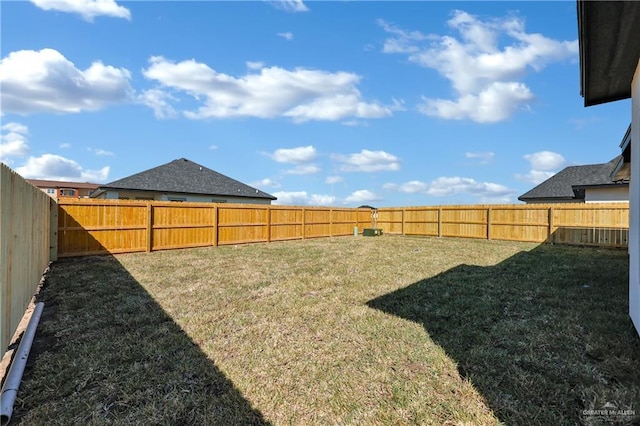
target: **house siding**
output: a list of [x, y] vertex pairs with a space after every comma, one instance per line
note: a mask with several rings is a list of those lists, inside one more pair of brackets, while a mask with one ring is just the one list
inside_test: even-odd
[[630, 220], [629, 243], [630, 268], [629, 283], [629, 312], [636, 329], [640, 334], [640, 61], [639, 59], [632, 84], [632, 113], [631, 136], [631, 169], [630, 196]]
[[614, 187], [590, 188], [585, 188], [585, 202], [588, 203], [613, 202], [629, 202], [629, 187], [625, 185], [626, 186]]

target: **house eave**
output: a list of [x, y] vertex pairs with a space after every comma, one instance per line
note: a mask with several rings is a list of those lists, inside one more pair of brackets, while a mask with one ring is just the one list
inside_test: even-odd
[[640, 38], [637, 34], [637, 26], [640, 21], [640, 2], [624, 1], [605, 1], [577, 0], [577, 7], [581, 94], [584, 98], [584, 106], [590, 106], [631, 98], [631, 84], [640, 54]]
[[631, 141], [631, 124], [630, 124], [619, 146], [621, 146], [620, 147], [622, 151], [626, 150], [629, 145]]
[[534, 202], [547, 203], [545, 202], [554, 203], [569, 202], [573, 202], [581, 199], [574, 197], [518, 197], [519, 201], [527, 202], [536, 201]]
[[629, 186], [629, 182], [611, 182], [613, 183], [599, 184], [594, 184], [588, 185], [590, 184], [582, 185], [574, 185], [571, 187], [575, 190], [586, 189], [600, 188], [615, 187], [627, 187]]

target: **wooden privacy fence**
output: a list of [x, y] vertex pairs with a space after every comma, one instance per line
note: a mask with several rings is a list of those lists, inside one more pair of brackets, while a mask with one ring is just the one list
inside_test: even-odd
[[97, 200], [74, 199], [58, 201], [58, 257], [108, 253], [119, 253], [208, 246], [352, 235], [354, 226], [362, 229], [371, 225], [371, 211], [367, 209], [229, 204], [161, 202], [155, 201]]
[[55, 247], [50, 247], [51, 237], [55, 238], [55, 226], [51, 229], [51, 214], [57, 211], [54, 201], [46, 194], [30, 184], [4, 164], [0, 164], [0, 357], [7, 349], [10, 341], [31, 299], [50, 260], [55, 260]]
[[[72, 199], [58, 201], [58, 257], [106, 253], [118, 253], [286, 240], [351, 235], [355, 226], [361, 230], [372, 225], [370, 209], [228, 204], [113, 200]], [[380, 208], [373, 223], [387, 234], [457, 237], [604, 246], [609, 247], [626, 247], [628, 238], [628, 203], [604, 204], [556, 204], [445, 206], [395, 208]]]
[[535, 242], [545, 242], [563, 244], [590, 245], [609, 247], [627, 247], [629, 222], [629, 203], [571, 203], [567, 204], [488, 205], [462, 206], [444, 206], [397, 208], [382, 208], [377, 211], [377, 226], [390, 234], [475, 238]]

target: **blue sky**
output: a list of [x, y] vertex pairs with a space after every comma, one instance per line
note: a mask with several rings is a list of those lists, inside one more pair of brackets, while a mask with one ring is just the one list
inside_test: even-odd
[[1, 34], [2, 132], [0, 160], [27, 178], [54, 179], [106, 183], [184, 157], [277, 196], [281, 204], [352, 206], [363, 204], [389, 206], [518, 202], [517, 197], [566, 166], [607, 162], [620, 153], [619, 144], [630, 121], [629, 100], [584, 109], [580, 94], [576, 2], [263, 2], [127, 2], [80, 0], [34, 0], [1, 3]]

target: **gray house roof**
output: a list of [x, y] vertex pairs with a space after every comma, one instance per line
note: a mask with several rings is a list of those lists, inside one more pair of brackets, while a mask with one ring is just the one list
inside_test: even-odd
[[557, 201], [567, 201], [580, 200], [584, 199], [584, 189], [591, 187], [619, 185], [627, 185], [629, 182], [617, 182], [613, 180], [617, 165], [618, 165], [622, 156], [618, 156], [607, 163], [590, 165], [576, 166], [571, 166], [566, 168], [517, 198], [522, 201], [540, 201], [544, 200]]
[[259, 198], [275, 200], [276, 197], [252, 187], [184, 158], [180, 158], [163, 165], [99, 186], [99, 190], [113, 189], [179, 193], [207, 195]]

